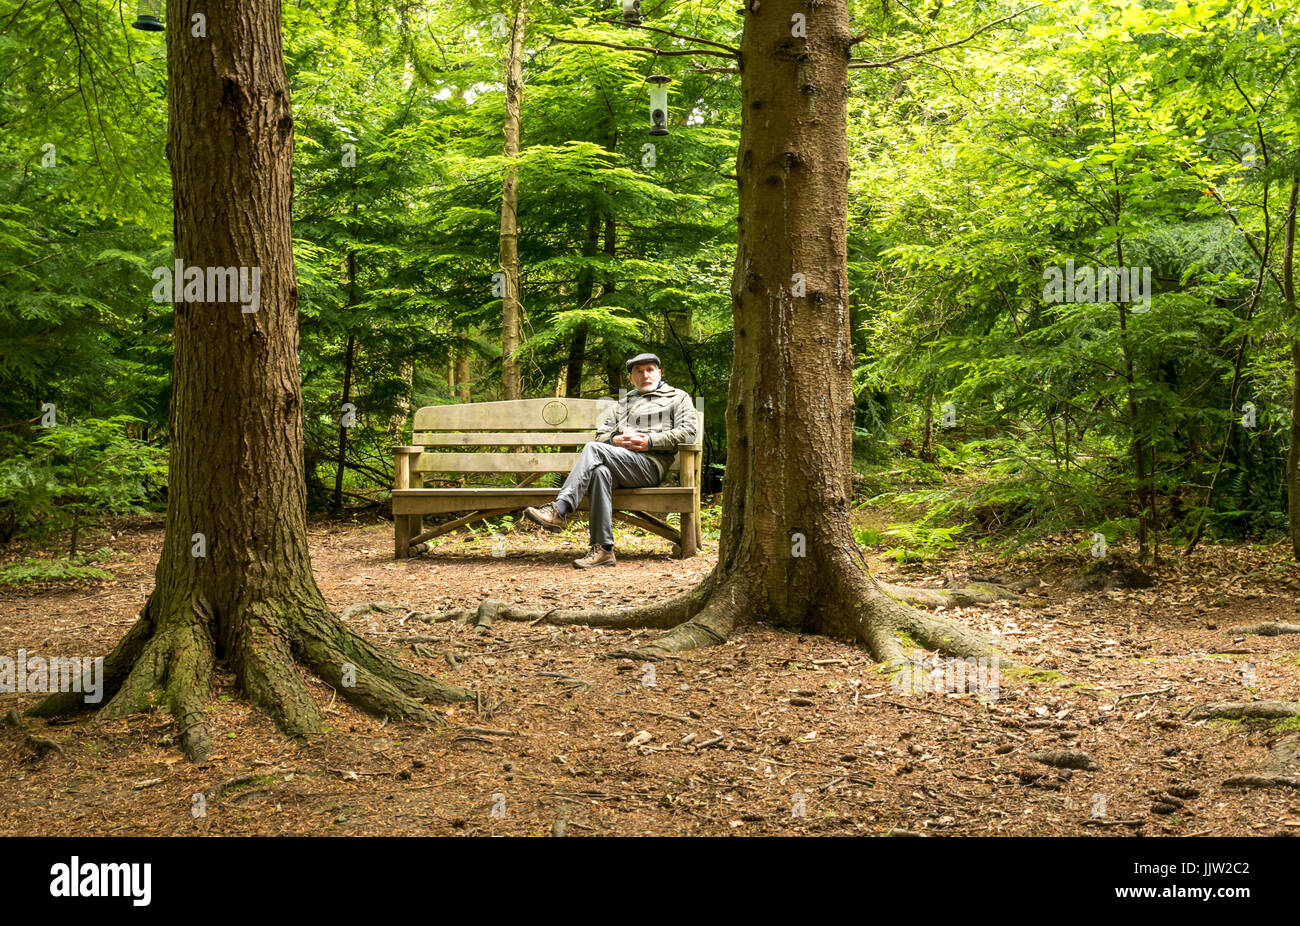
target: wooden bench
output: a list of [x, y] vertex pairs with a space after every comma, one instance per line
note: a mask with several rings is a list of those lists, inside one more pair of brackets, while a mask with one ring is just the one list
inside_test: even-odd
[[[612, 399], [542, 398], [422, 407], [414, 416], [412, 445], [394, 447], [396, 470], [392, 497], [396, 558], [408, 557], [423, 542], [469, 524], [553, 501], [560, 489], [526, 487], [544, 473], [569, 474], [581, 451], [540, 452], [541, 447], [579, 448], [593, 439], [599, 415], [615, 404]], [[697, 408], [697, 443], [681, 447], [669, 470], [678, 474], [678, 486], [670, 485], [668, 472], [659, 487], [614, 489], [613, 495], [614, 516], [672, 541], [683, 558], [694, 556], [702, 543], [700, 512], [701, 450], [704, 431], [703, 411]], [[513, 474], [524, 478], [515, 487], [423, 487], [430, 474]], [[427, 530], [422, 528], [422, 515], [469, 512]], [[680, 531], [653, 515], [680, 512]], [[584, 496], [578, 510], [590, 509]]]

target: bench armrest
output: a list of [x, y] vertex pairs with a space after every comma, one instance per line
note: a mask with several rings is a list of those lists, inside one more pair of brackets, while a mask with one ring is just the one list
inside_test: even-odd
[[392, 448], [395, 456], [394, 490], [407, 489], [411, 488], [411, 465], [413, 458], [417, 457], [424, 452], [424, 448], [419, 446], [405, 445], [397, 445]]

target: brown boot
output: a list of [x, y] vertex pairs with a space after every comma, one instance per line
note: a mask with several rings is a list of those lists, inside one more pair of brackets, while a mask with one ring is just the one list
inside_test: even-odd
[[607, 551], [600, 546], [593, 546], [584, 557], [574, 561], [575, 568], [587, 569], [596, 566], [616, 566], [616, 561], [612, 550]]
[[549, 530], [556, 532], [564, 530], [567, 525], [567, 516], [560, 515], [554, 501], [540, 507], [529, 507], [525, 509], [525, 515], [531, 520]]

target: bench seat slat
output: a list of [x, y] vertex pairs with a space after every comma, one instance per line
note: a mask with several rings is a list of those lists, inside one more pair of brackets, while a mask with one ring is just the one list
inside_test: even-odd
[[540, 398], [531, 399], [422, 407], [415, 412], [412, 431], [447, 430], [503, 430], [552, 427], [565, 431], [595, 429], [601, 412], [617, 404], [612, 398], [598, 399], [573, 399]]
[[[569, 452], [542, 453], [485, 452], [423, 453], [413, 461], [412, 471], [430, 473], [568, 473], [578, 461], [580, 454]], [[680, 469], [680, 455], [669, 468], [672, 472]]]
[[[524, 507], [541, 505], [554, 500], [556, 489], [467, 488], [423, 489], [393, 490], [392, 497], [393, 514], [400, 515], [448, 513], [513, 506]], [[684, 503], [688, 504], [693, 497], [693, 489], [689, 487], [653, 487], [622, 490], [616, 489], [613, 494], [613, 506], [616, 510], [643, 511], [662, 513], [681, 512]], [[589, 501], [584, 497], [578, 510], [589, 510]]]
[[477, 432], [455, 431], [426, 431], [414, 433], [413, 444], [427, 446], [582, 446], [595, 438], [595, 429], [579, 431], [568, 430], [547, 432], [535, 431], [499, 431]]

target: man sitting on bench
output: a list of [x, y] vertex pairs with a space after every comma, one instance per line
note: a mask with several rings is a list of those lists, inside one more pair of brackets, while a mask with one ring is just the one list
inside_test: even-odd
[[697, 442], [697, 416], [689, 394], [662, 381], [660, 359], [652, 353], [641, 353], [626, 363], [634, 391], [623, 394], [617, 404], [601, 414], [595, 439], [587, 443], [554, 503], [525, 510], [526, 517], [554, 532], [563, 530], [570, 515], [590, 489], [590, 549], [586, 556], [574, 561], [575, 568], [617, 564], [613, 553], [612, 496], [614, 488], [658, 486], [674, 460], [679, 445]]

